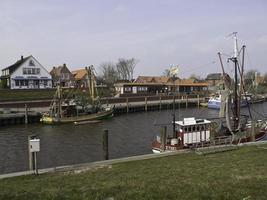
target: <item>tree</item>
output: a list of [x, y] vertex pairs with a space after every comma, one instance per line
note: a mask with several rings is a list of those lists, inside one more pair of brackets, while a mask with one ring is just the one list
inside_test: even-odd
[[170, 69], [165, 69], [163, 73], [163, 76], [170, 77], [171, 77], [170, 73]]
[[259, 72], [256, 71], [258, 70], [251, 70], [247, 71], [244, 75], [244, 82], [246, 90], [248, 90], [248, 91], [253, 89], [253, 86], [256, 86], [254, 85], [255, 83], [255, 74], [257, 73], [259, 76]]
[[127, 80], [131, 81], [133, 79], [133, 75], [135, 67], [138, 62], [135, 58], [128, 59], [120, 58], [118, 61], [118, 63], [116, 65], [117, 72], [120, 79], [123, 80]]
[[113, 86], [114, 84], [118, 79], [118, 72], [116, 70], [116, 66], [111, 62], [106, 62], [101, 64], [100, 63], [100, 67], [102, 74], [102, 79], [104, 83], [105, 84], [109, 87]]

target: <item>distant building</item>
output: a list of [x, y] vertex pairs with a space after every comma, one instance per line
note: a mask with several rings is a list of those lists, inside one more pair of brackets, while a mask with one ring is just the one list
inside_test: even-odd
[[205, 79], [208, 84], [209, 91], [210, 90], [218, 90], [223, 83], [223, 81], [222, 74], [220, 73], [211, 73], [207, 75], [206, 79]]
[[31, 55], [32, 56], [25, 57], [25, 59], [22, 55], [21, 57], [22, 58], [12, 65], [3, 69], [2, 70], [2, 74], [1, 78], [2, 84], [4, 88], [17, 89], [23, 89], [50, 88], [52, 87], [52, 83], [51, 76], [45, 68]]
[[204, 93], [208, 90], [207, 89], [208, 84], [205, 82], [196, 82], [192, 79], [183, 79], [175, 78], [175, 80], [169, 77], [163, 76], [159, 77], [145, 76], [140, 76], [133, 82], [117, 83], [114, 85], [116, 90], [116, 93], [121, 96], [128, 96], [149, 95], [168, 94], [172, 94], [174, 91], [181, 94], [197, 94]]
[[53, 83], [53, 87], [59, 86], [64, 87], [74, 87], [75, 83], [74, 84], [74, 79], [73, 75], [67, 67], [66, 64], [61, 65], [63, 66], [53, 67], [53, 68], [50, 72], [50, 73], [52, 77]]
[[73, 75], [73, 76], [75, 83], [75, 87], [82, 87], [80, 88], [88, 87], [88, 79], [87, 70], [85, 69], [78, 69], [80, 70], [76, 70], [71, 72]]

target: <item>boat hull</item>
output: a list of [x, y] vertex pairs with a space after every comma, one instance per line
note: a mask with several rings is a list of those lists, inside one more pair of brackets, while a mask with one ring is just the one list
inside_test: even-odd
[[41, 122], [45, 124], [54, 124], [71, 123], [78, 122], [89, 121], [100, 120], [112, 117], [113, 115], [113, 109], [111, 109], [106, 111], [102, 111], [95, 113], [86, 115], [71, 117], [64, 117], [59, 119], [51, 117], [45, 116], [43, 116], [40, 120]]

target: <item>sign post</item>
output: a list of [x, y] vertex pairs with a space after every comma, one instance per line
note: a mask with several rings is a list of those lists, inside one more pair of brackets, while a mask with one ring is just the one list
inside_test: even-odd
[[28, 137], [30, 138], [29, 141], [29, 160], [30, 170], [33, 170], [34, 172], [34, 174], [38, 175], [37, 158], [37, 152], [41, 151], [40, 150], [40, 139], [36, 138], [36, 136], [31, 136], [33, 137]]

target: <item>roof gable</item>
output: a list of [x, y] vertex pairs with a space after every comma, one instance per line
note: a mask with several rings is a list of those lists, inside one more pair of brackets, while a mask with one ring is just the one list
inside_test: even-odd
[[17, 69], [31, 57], [33, 56], [30, 56], [23, 58], [23, 55], [20, 60], [16, 61], [17, 62], [12, 65], [3, 69], [2, 70], [2, 71], [5, 70], [9, 69], [9, 74], [11, 74]]

